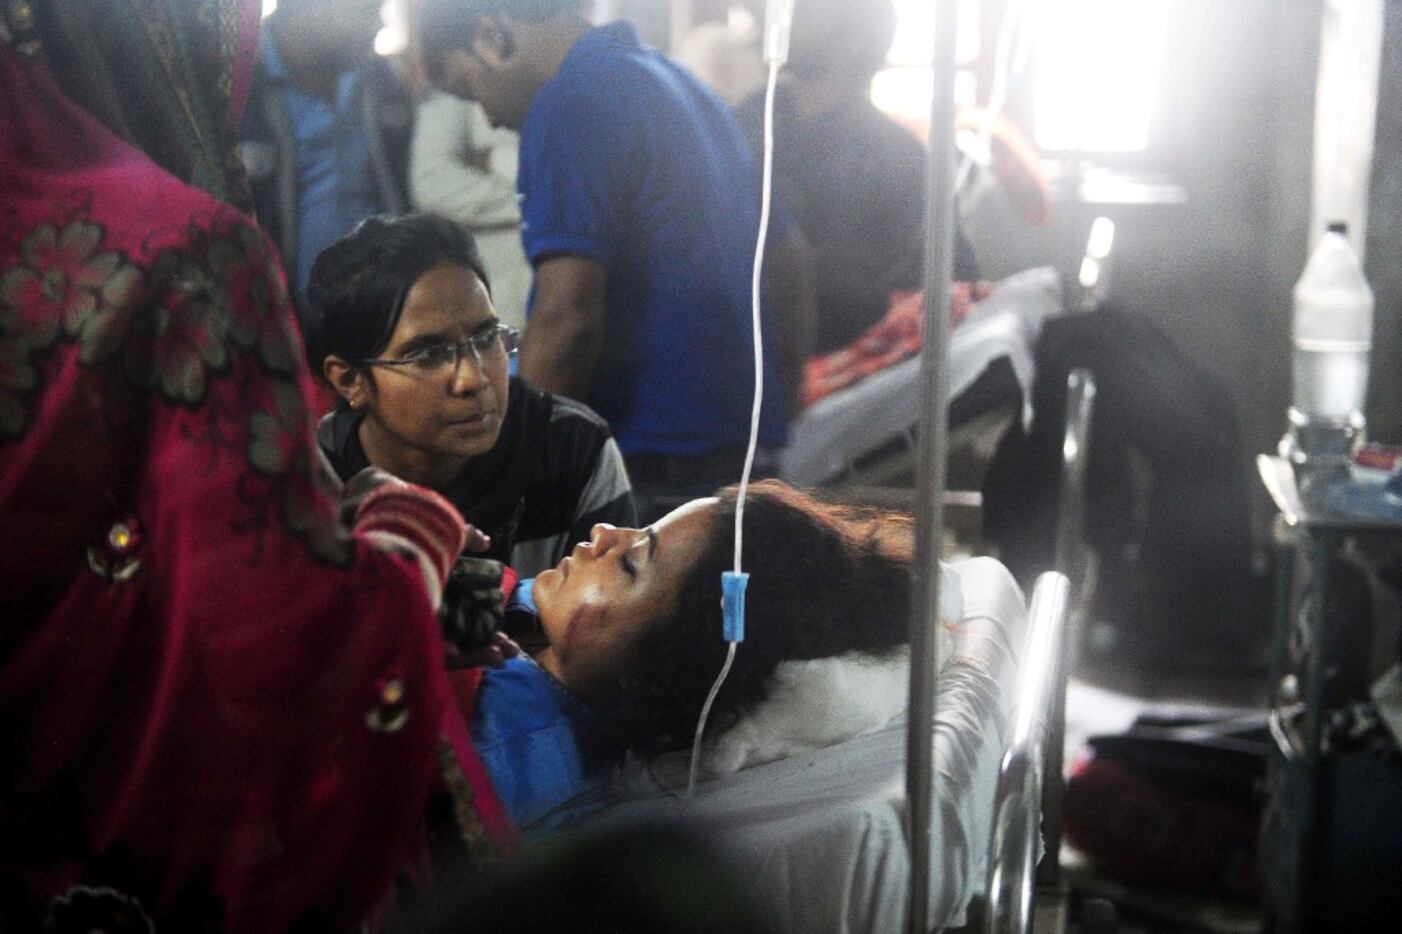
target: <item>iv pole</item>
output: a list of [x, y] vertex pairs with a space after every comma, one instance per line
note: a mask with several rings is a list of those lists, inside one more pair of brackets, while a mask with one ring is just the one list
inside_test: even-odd
[[953, 89], [956, 65], [957, 0], [935, 0], [933, 74], [926, 212], [927, 231], [924, 270], [924, 337], [920, 375], [922, 406], [918, 431], [918, 463], [916, 481], [915, 575], [911, 619], [910, 697], [908, 714], [906, 785], [911, 855], [909, 933], [924, 934], [929, 930], [931, 839], [934, 783], [933, 738], [941, 576], [939, 566], [948, 445], [948, 366], [950, 287], [952, 273], [953, 197], [955, 169]]

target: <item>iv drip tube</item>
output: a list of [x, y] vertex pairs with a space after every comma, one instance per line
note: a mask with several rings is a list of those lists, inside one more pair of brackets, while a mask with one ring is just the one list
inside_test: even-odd
[[922, 408], [918, 436], [915, 584], [911, 606], [910, 698], [907, 722], [907, 809], [911, 855], [911, 876], [908, 932], [924, 934], [928, 931], [931, 859], [931, 822], [934, 786], [933, 738], [940, 596], [939, 550], [943, 529], [943, 503], [947, 449], [949, 305], [952, 258], [955, 154], [953, 145], [955, 53], [958, 0], [936, 0], [926, 217], [927, 225], [924, 302], [925, 331], [920, 374]]
[[[784, 42], [777, 57], [769, 65], [764, 107], [764, 142], [762, 158], [761, 208], [751, 283], [752, 336], [754, 352], [754, 393], [747, 450], [737, 496], [733, 568], [730, 580], [725, 581], [725, 637], [728, 643], [726, 659], [702, 707], [692, 744], [687, 791], [688, 799], [694, 793], [700, 762], [701, 747], [710, 710], [732, 666], [739, 642], [743, 637], [743, 601], [746, 576], [742, 571], [743, 518], [747, 491], [755, 458], [763, 397], [763, 352], [761, 322], [762, 275], [772, 199], [772, 183], [774, 102], [778, 73], [786, 54], [787, 27], [783, 26]], [[731, 588], [738, 590], [738, 606], [731, 601]], [[734, 627], [737, 612], [739, 616], [738, 630]]]

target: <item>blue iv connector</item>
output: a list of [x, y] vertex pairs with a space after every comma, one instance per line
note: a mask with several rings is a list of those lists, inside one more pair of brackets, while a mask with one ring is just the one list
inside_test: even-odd
[[749, 578], [749, 574], [745, 572], [723, 572], [722, 577], [723, 636], [726, 642], [740, 642], [744, 640], [745, 593]]

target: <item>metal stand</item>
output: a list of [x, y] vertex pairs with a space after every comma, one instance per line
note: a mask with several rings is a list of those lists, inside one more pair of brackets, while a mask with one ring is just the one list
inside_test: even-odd
[[907, 741], [907, 792], [911, 870], [909, 932], [923, 934], [929, 929], [929, 910], [933, 792], [933, 747], [940, 578], [939, 565], [947, 444], [949, 309], [953, 233], [954, 147], [953, 142], [954, 110], [953, 87], [956, 64], [957, 0], [936, 0], [930, 136], [925, 274], [925, 335], [921, 364], [922, 408], [918, 436], [915, 584], [912, 601], [910, 694]]

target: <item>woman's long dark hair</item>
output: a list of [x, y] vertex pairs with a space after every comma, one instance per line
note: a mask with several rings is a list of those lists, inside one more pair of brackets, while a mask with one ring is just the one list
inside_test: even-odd
[[[766, 695], [766, 681], [781, 660], [823, 658], [857, 650], [880, 654], [908, 641], [913, 541], [912, 522], [905, 516], [823, 503], [778, 481], [763, 481], [750, 486], [744, 513], [743, 567], [750, 575], [746, 599], [745, 639], [738, 648], [733, 667], [712, 708], [707, 735], [718, 735]], [[647, 631], [627, 666], [618, 710], [628, 745], [647, 753], [689, 745], [703, 701], [722, 665], [727, 647], [722, 637], [721, 574], [733, 567], [735, 487], [721, 491], [703, 556], [685, 580], [674, 612]]]

